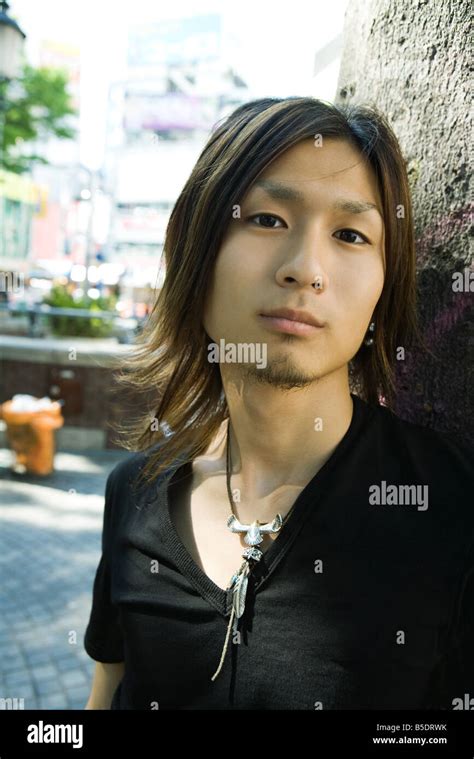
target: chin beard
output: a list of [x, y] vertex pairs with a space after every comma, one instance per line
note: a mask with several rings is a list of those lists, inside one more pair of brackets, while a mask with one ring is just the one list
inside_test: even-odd
[[266, 384], [273, 387], [284, 390], [289, 390], [306, 387], [316, 382], [319, 378], [318, 376], [308, 375], [299, 369], [288, 356], [269, 361], [266, 367], [262, 368], [252, 365], [245, 370], [244, 379], [254, 383]]

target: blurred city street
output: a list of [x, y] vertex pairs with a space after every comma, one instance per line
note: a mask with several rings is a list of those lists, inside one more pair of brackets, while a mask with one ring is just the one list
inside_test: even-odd
[[0, 567], [2, 591], [0, 598], [0, 698], [24, 698], [24, 709], [83, 709], [89, 695], [94, 662], [83, 649], [83, 637], [91, 606], [93, 581], [100, 554], [105, 482], [108, 473], [127, 453], [115, 450], [90, 451], [85, 454], [76, 452], [60, 452], [56, 454], [54, 474], [44, 477], [16, 474], [10, 468], [12, 453], [0, 448], [1, 507], [0, 512]]

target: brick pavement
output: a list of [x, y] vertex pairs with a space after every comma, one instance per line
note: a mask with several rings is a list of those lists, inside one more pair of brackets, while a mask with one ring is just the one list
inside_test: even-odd
[[83, 637], [90, 611], [93, 581], [100, 555], [105, 481], [108, 473], [127, 453], [115, 450], [86, 453], [56, 453], [56, 471], [48, 477], [15, 474], [10, 469], [11, 453], [0, 448], [0, 574], [1, 578], [0, 603], [0, 698], [24, 699], [24, 709], [83, 709], [89, 694], [94, 664], [83, 648]]

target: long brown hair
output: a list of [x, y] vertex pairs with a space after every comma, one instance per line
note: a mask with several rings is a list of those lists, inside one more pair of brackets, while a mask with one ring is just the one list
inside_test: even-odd
[[394, 367], [397, 349], [415, 341], [422, 345], [416, 311], [416, 269], [412, 207], [405, 163], [397, 139], [384, 117], [373, 106], [338, 106], [309, 97], [260, 98], [239, 106], [213, 130], [173, 208], [166, 231], [164, 246], [166, 277], [144, 329], [118, 377], [120, 384], [128, 387], [147, 410], [117, 427], [122, 445], [131, 450], [151, 449], [141, 476], [151, 482], [177, 461], [191, 461], [208, 448], [228, 412], [218, 363], [208, 362], [207, 347], [209, 339], [201, 322], [211, 275], [232, 211], [263, 169], [280, 154], [301, 140], [318, 135], [343, 139], [354, 145], [367, 160], [375, 175], [382, 204], [385, 229], [385, 282], [374, 313], [376, 325], [374, 344], [369, 347], [363, 343], [349, 364], [350, 390], [369, 403], [393, 406], [395, 390]]

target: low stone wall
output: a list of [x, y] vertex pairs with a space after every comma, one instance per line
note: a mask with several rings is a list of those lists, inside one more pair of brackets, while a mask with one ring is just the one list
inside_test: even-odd
[[[114, 433], [110, 426], [121, 414], [119, 396], [115, 391], [114, 372], [120, 365], [121, 361], [130, 350], [130, 346], [120, 344], [115, 340], [96, 340], [85, 338], [67, 338], [40, 339], [0, 335], [0, 404], [18, 394], [29, 394], [39, 397], [47, 396], [55, 400], [63, 400], [64, 426], [56, 432], [56, 449], [77, 450], [115, 448]], [[0, 432], [0, 443], [5, 444], [4, 422]]]

